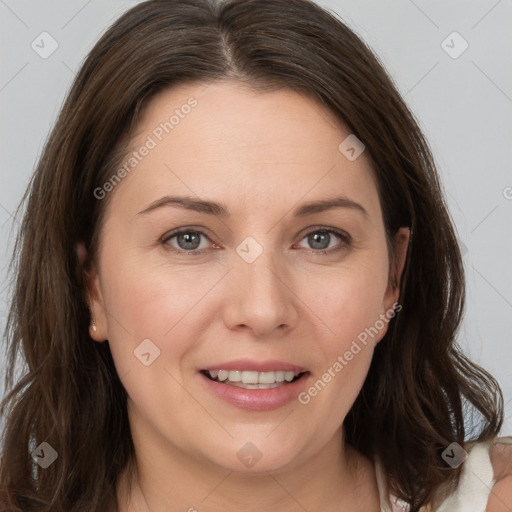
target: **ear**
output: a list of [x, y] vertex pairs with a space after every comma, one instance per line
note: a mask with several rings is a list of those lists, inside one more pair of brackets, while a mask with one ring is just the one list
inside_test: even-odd
[[[92, 260], [85, 271], [85, 293], [89, 306], [92, 319], [96, 327], [94, 331], [92, 322], [89, 327], [89, 331], [90, 337], [96, 341], [101, 342], [108, 339], [108, 319], [101, 289], [99, 276], [96, 265]], [[87, 259], [87, 251], [84, 244], [80, 242], [76, 246], [77, 255], [80, 263], [83, 266]]]
[[407, 257], [409, 243], [411, 235], [409, 227], [401, 227], [394, 236], [394, 247], [393, 251], [394, 257], [390, 267], [390, 272], [387, 289], [384, 298], [384, 306], [386, 311], [393, 309], [393, 305], [399, 301], [400, 284]]

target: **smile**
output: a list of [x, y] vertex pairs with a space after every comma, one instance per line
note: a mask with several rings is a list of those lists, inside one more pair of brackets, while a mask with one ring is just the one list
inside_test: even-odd
[[282, 386], [295, 381], [301, 377], [305, 372], [299, 372], [280, 370], [263, 372], [244, 370], [224, 370], [203, 370], [202, 373], [211, 380], [221, 383], [246, 389], [268, 389]]
[[[221, 364], [216, 369], [200, 370], [198, 373], [208, 393], [227, 405], [250, 411], [268, 411], [280, 408], [295, 402], [298, 396], [305, 388], [312, 377], [310, 371], [288, 365], [288, 369], [264, 371], [235, 369], [223, 369]], [[262, 366], [271, 366], [267, 364], [260, 364], [252, 363], [253, 368], [259, 366], [259, 370], [263, 369]], [[274, 368], [282, 368], [287, 366], [274, 364]], [[241, 365], [236, 367], [233, 363], [234, 368], [245, 368]]]

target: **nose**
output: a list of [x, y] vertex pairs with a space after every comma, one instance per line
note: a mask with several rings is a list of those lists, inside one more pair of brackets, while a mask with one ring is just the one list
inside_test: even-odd
[[293, 328], [299, 317], [297, 308], [299, 301], [293, 290], [293, 279], [286, 270], [282, 261], [278, 262], [276, 256], [265, 250], [254, 262], [248, 263], [240, 258], [235, 262], [235, 266], [229, 274], [229, 282], [226, 283], [230, 290], [223, 311], [224, 322], [227, 327], [233, 330], [245, 329], [251, 331], [252, 335], [260, 339], [266, 337], [273, 338]]

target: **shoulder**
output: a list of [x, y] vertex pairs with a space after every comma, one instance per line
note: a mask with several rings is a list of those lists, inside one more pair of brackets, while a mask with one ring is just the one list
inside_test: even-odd
[[[463, 463], [461, 475], [456, 488], [450, 485], [443, 485], [437, 490], [436, 495], [430, 504], [421, 508], [420, 512], [477, 512], [512, 512], [512, 436], [495, 438], [493, 441], [465, 443], [464, 447], [467, 451], [468, 457]], [[389, 507], [384, 510], [410, 510], [403, 502], [397, 508]]]
[[487, 505], [486, 512], [510, 512], [512, 509], [512, 437], [498, 438], [489, 449], [489, 453], [492, 466], [495, 483], [490, 493]]

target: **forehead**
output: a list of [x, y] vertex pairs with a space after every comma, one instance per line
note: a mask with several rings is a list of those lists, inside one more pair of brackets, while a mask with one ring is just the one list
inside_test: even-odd
[[[293, 162], [292, 157], [299, 163], [303, 157], [308, 161], [320, 157], [327, 147], [336, 151], [340, 136], [347, 130], [331, 112], [313, 99], [288, 89], [262, 93], [250, 89], [247, 85], [232, 81], [223, 81], [206, 84], [190, 84], [164, 90], [149, 102], [139, 122], [139, 130], [145, 133], [152, 133], [160, 142], [184, 149], [201, 149], [201, 158], [214, 158], [222, 151], [229, 151], [230, 161], [242, 157], [244, 161], [264, 167], [267, 162], [275, 163], [285, 155], [284, 162]], [[196, 106], [187, 108], [192, 98]]]
[[236, 203], [262, 208], [269, 208], [277, 202], [297, 203], [303, 197], [310, 200], [337, 192], [356, 195], [358, 201], [366, 201], [370, 210], [379, 203], [370, 160], [364, 151], [355, 161], [349, 160], [340, 149], [340, 145], [351, 133], [330, 110], [311, 98], [288, 89], [261, 93], [235, 81], [223, 81], [208, 84], [200, 83], [185, 84], [163, 90], [146, 105], [140, 117], [128, 152], [123, 162], [130, 171], [116, 193], [140, 205], [142, 201], [150, 201], [165, 193], [184, 193]]

